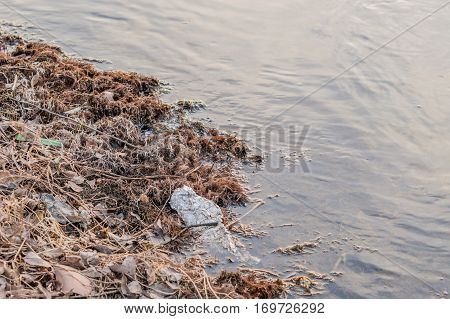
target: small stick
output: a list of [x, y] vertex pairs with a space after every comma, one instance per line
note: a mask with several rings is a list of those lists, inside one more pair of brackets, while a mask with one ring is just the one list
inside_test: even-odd
[[265, 202], [261, 200], [246, 213], [237, 219], [231, 222], [224, 226], [227, 228], [235, 224], [243, 218], [251, 213], [259, 207], [266, 203]]
[[186, 176], [188, 176], [198, 170], [198, 169], [202, 167], [202, 165], [199, 165], [199, 166], [193, 169], [186, 174]]
[[269, 226], [269, 228], [279, 228], [286, 227], [295, 226], [299, 224], [293, 224], [291, 223], [289, 224], [273, 225]]
[[24, 239], [18, 249], [13, 259], [15, 261], [20, 253], [26, 241], [26, 239]]
[[264, 269], [249, 268], [243, 267], [239, 267], [237, 268], [244, 271], [257, 272], [264, 273], [277, 277], [281, 276], [280, 275], [271, 271]]
[[17, 74], [15, 74], [14, 80], [12, 88], [13, 93], [14, 92], [16, 88], [18, 79]]

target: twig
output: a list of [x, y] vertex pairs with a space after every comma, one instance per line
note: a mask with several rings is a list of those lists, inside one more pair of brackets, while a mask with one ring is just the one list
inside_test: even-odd
[[299, 225], [297, 224], [290, 223], [290, 224], [273, 225], [270, 225], [269, 228], [280, 228], [294, 226]]
[[243, 218], [251, 213], [259, 207], [266, 203], [265, 202], [261, 200], [246, 213], [237, 219], [231, 222], [224, 226], [227, 228], [235, 224]]

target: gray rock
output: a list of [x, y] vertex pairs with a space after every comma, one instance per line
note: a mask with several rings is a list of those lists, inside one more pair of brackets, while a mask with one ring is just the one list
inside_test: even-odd
[[256, 263], [260, 261], [251, 255], [242, 247], [238, 247], [239, 241], [231, 235], [221, 221], [221, 209], [213, 202], [198, 195], [189, 187], [184, 186], [175, 190], [170, 200], [170, 206], [177, 211], [187, 227], [204, 226], [206, 225], [215, 227], [198, 227], [194, 229], [194, 233], [198, 235], [197, 241], [192, 248], [192, 254], [194, 255], [205, 250], [212, 256], [216, 257], [222, 260], [226, 259], [249, 263]]
[[170, 206], [177, 211], [187, 227], [193, 227], [208, 224], [219, 224], [221, 221], [221, 209], [213, 202], [198, 195], [188, 186], [183, 186], [183, 187], [176, 189], [173, 193], [170, 200]]

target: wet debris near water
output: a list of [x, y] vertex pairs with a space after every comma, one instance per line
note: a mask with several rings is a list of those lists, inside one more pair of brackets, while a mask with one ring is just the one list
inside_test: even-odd
[[176, 104], [183, 109], [190, 112], [195, 112], [201, 109], [202, 109], [206, 108], [206, 104], [204, 102], [197, 100], [181, 100], [176, 103]]
[[282, 279], [277, 275], [269, 271], [260, 269], [239, 268], [239, 272], [228, 272], [224, 271], [218, 276], [217, 280], [222, 284], [226, 284], [232, 287], [237, 293], [245, 298], [272, 298], [288, 297], [288, 292], [298, 291], [298, 294], [304, 296], [311, 296], [320, 293], [319, 289], [317, 289], [318, 283], [306, 275], [297, 275]]
[[218, 282], [225, 285], [228, 285], [234, 289], [237, 293], [245, 298], [265, 298], [263, 299], [271, 298], [269, 299], [277, 298], [285, 292], [285, 283], [281, 279], [277, 279], [272, 281], [268, 281], [263, 279], [258, 279], [258, 273], [252, 273], [249, 275], [244, 275], [238, 272], [234, 272], [234, 273], [223, 271], [217, 279]]
[[310, 249], [311, 250], [318, 247], [320, 242], [320, 238], [318, 238], [311, 241], [300, 243], [293, 244], [285, 247], [281, 247], [275, 250], [274, 249], [274, 253], [279, 253], [287, 255], [296, 254], [301, 254], [310, 253]]
[[320, 273], [316, 271], [309, 270], [306, 266], [300, 263], [295, 265], [293, 271], [287, 277], [287, 281], [295, 284], [292, 292], [294, 292], [299, 288], [302, 290], [297, 293], [301, 295], [309, 296], [321, 294], [325, 290], [327, 285], [335, 281], [336, 274], [332, 272], [326, 273]]
[[[187, 119], [184, 109], [164, 103], [159, 97], [160, 87], [158, 80], [141, 74], [116, 71], [100, 71], [87, 62], [68, 57], [57, 47], [41, 42], [28, 42], [20, 38], [0, 33], [0, 298], [185, 298], [280, 297], [287, 285], [276, 279], [246, 272], [224, 273], [214, 278], [204, 271], [212, 258], [198, 255], [184, 258], [178, 252], [203, 235], [209, 239], [217, 235], [232, 249], [238, 250], [222, 220], [229, 220], [227, 205], [246, 203], [247, 197], [242, 179], [233, 170], [234, 164], [246, 158], [248, 149], [240, 139]], [[192, 222], [174, 212], [170, 199], [175, 190], [180, 188], [192, 190], [213, 213], [208, 215], [218, 228], [207, 227], [200, 234], [187, 227]]]

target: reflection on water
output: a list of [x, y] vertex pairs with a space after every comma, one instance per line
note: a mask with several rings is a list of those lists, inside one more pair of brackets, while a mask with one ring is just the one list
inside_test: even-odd
[[[303, 1], [287, 0], [263, 3], [255, 0], [223, 1], [129, 1], [119, 0], [83, 1], [15, 0], [7, 2], [50, 34], [33, 27], [27, 31], [50, 40], [55, 37], [65, 49], [86, 57], [104, 58], [113, 62], [102, 67], [127, 69], [152, 74], [175, 85], [167, 100], [174, 101], [180, 98], [200, 98], [208, 104], [208, 110], [198, 115], [213, 119], [215, 125], [248, 128], [245, 135], [254, 142], [256, 131], [248, 127], [266, 128], [270, 123], [287, 129], [309, 127], [302, 149], [307, 151], [309, 173], [297, 161], [294, 170], [268, 168], [250, 177], [250, 185], [261, 185], [261, 192], [254, 195], [265, 200], [266, 204], [243, 219], [270, 233], [265, 238], [247, 241], [253, 254], [262, 258], [260, 267], [274, 269], [283, 275], [310, 270], [338, 275], [333, 283], [326, 284], [325, 297], [430, 297], [450, 287], [450, 128], [449, 124], [450, 80], [450, 5], [291, 109], [298, 100], [439, 6], [440, 0], [393, 1]], [[322, 238], [318, 249], [307, 255], [281, 257], [271, 253], [275, 248], [318, 237]], [[302, 150], [286, 137], [271, 144], [269, 161], [279, 162], [280, 155]], [[23, 17], [0, 4], [0, 19], [30, 25]]]

